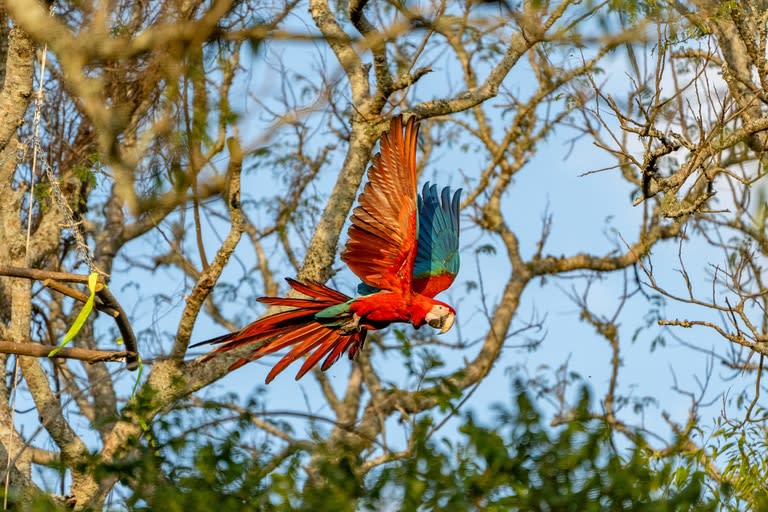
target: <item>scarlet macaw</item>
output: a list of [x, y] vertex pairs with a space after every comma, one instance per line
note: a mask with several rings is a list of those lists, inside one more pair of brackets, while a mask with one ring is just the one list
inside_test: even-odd
[[293, 289], [310, 298], [264, 297], [257, 299], [264, 304], [294, 308], [261, 318], [239, 331], [199, 343], [195, 346], [207, 343], [220, 345], [205, 358], [248, 344], [259, 344], [248, 356], [239, 359], [230, 366], [230, 371], [268, 354], [293, 346], [290, 352], [275, 365], [266, 377], [266, 384], [297, 359], [311, 352], [296, 376], [297, 381], [324, 357], [321, 369], [325, 372], [345, 351], [352, 360], [362, 347], [368, 330], [381, 329], [395, 322], [410, 322], [416, 329], [427, 323], [445, 334], [455, 321], [455, 311], [450, 305], [432, 298], [451, 285], [459, 269], [458, 249], [460, 188], [452, 197], [449, 187], [444, 188], [438, 198], [437, 186], [424, 185], [421, 195], [417, 194], [416, 158], [418, 125], [411, 116], [403, 132], [401, 116], [392, 120], [389, 132], [382, 136], [380, 153], [375, 156], [368, 171], [368, 180], [353, 212], [346, 245], [341, 258], [362, 281], [358, 289], [362, 295], [354, 299], [317, 282], [286, 279]]

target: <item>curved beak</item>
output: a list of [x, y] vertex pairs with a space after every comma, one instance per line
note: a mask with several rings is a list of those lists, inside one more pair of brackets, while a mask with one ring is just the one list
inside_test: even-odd
[[455, 321], [455, 315], [450, 312], [444, 315], [440, 316], [432, 315], [428, 313], [426, 316], [427, 323], [432, 327], [440, 330], [440, 334], [443, 334], [450, 330], [453, 325]]

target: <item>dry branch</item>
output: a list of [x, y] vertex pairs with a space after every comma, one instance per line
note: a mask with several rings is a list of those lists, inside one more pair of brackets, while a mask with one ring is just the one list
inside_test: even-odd
[[34, 269], [4, 265], [0, 265], [0, 275], [11, 277], [16, 277], [42, 281], [48, 279], [59, 281], [81, 283], [88, 284], [88, 275], [73, 274], [73, 273]]
[[[97, 299], [94, 304], [95, 309], [111, 315], [114, 319], [123, 339], [127, 351], [121, 352], [129, 370], [134, 370], [138, 368], [138, 343], [127, 315], [117, 300], [105, 285], [98, 283], [97, 288]], [[33, 280], [41, 280], [43, 285], [62, 294], [84, 303], [88, 300], [88, 295], [58, 282], [63, 281], [81, 283], [88, 283], [88, 276], [70, 273], [27, 268], [4, 265], [0, 265], [0, 275], [23, 278]], [[82, 359], [82, 357], [68, 356], [62, 356], [77, 359]], [[101, 359], [94, 359], [89, 362], [95, 362]], [[114, 358], [100, 360], [118, 360]], [[66, 349], [70, 350], [86, 350], [84, 349]], [[36, 354], [21, 354], [25, 355], [38, 355]]]
[[[136, 358], [137, 353], [128, 351], [119, 351], [97, 350], [78, 348], [62, 348], [50, 358], [76, 359], [84, 361], [90, 364], [101, 362], [121, 361], [126, 360], [130, 357]], [[49, 357], [49, 354], [54, 347], [33, 343], [19, 343], [11, 341], [0, 341], [0, 353], [37, 357]]]

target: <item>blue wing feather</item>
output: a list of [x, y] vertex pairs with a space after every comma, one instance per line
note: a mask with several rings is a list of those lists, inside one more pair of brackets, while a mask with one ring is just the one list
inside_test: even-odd
[[[439, 286], [439, 292], [448, 287], [457, 273], [460, 265], [459, 246], [459, 210], [461, 189], [456, 190], [452, 197], [450, 187], [444, 187], [438, 197], [437, 186], [426, 183], [418, 199], [418, 238], [417, 253], [414, 264], [413, 275], [414, 280], [432, 280], [440, 277], [442, 282]], [[437, 286], [436, 281], [431, 288]]]
[[[459, 212], [461, 189], [456, 190], [452, 197], [450, 187], [444, 187], [438, 197], [437, 186], [426, 183], [417, 198], [417, 215], [418, 237], [417, 250], [413, 270], [414, 286], [419, 288], [419, 291], [428, 291], [432, 296], [448, 287], [455, 277], [460, 267], [459, 244]], [[367, 295], [381, 291], [365, 283], [360, 283], [357, 290], [359, 295]]]
[[380, 289], [369, 285], [361, 281], [358, 285], [357, 290], [358, 295], [369, 295], [381, 291]]

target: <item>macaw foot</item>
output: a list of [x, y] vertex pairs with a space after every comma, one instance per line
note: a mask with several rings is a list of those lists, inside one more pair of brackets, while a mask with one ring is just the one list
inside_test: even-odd
[[343, 326], [341, 330], [344, 335], [350, 335], [356, 332], [360, 331], [361, 328], [359, 324], [361, 317], [355, 313], [352, 317], [351, 321], [347, 323]]

